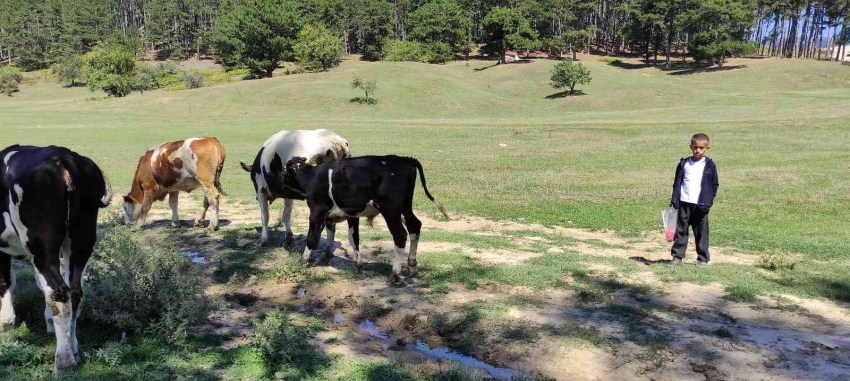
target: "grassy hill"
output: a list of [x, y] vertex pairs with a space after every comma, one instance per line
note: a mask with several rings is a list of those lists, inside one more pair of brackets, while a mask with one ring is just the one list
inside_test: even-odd
[[[667, 205], [675, 162], [688, 154], [688, 138], [695, 132], [707, 132], [713, 140], [710, 155], [717, 161], [721, 187], [712, 218], [712, 245], [727, 245], [749, 250], [778, 250], [800, 252], [817, 259], [836, 259], [848, 253], [850, 236], [845, 217], [850, 214], [850, 156], [845, 147], [850, 137], [850, 68], [832, 63], [800, 60], [752, 59], [731, 60], [723, 71], [657, 70], [629, 61], [613, 66], [586, 55], [581, 61], [593, 71], [593, 83], [580, 88], [585, 95], [564, 98], [547, 84], [554, 61], [537, 60], [530, 63], [493, 66], [491, 62], [474, 61], [437, 65], [410, 63], [368, 63], [351, 59], [330, 72], [287, 76], [184, 91], [153, 91], [117, 99], [90, 100], [94, 95], [83, 88], [67, 89], [47, 82], [25, 87], [12, 98], [0, 98], [0, 135], [4, 144], [62, 144], [95, 159], [108, 174], [116, 191], [127, 191], [139, 156], [149, 147], [164, 141], [202, 135], [217, 135], [229, 153], [222, 181], [233, 198], [253, 202], [251, 182], [236, 162], [251, 160], [266, 137], [282, 129], [329, 128], [348, 138], [356, 155], [393, 153], [414, 156], [423, 161], [431, 190], [454, 213], [599, 229], [613, 229], [627, 235], [660, 228], [659, 212]], [[348, 99], [362, 95], [348, 85], [354, 75], [378, 79], [377, 105], [352, 104]], [[418, 209], [432, 211], [421, 196], [417, 198]]]

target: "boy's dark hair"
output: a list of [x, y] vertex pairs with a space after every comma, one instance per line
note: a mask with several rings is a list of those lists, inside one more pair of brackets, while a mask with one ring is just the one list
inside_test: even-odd
[[709, 136], [703, 133], [698, 133], [694, 135], [693, 135], [691, 139], [691, 144], [693, 144], [697, 142], [705, 142], [707, 145], [711, 143], [710, 142]]

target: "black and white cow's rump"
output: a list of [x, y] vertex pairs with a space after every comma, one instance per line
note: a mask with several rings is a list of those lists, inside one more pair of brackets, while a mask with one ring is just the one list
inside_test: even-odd
[[[285, 236], [289, 246], [293, 240], [291, 225], [291, 217], [294, 200], [304, 200], [299, 191], [293, 191], [285, 181], [284, 165], [291, 159], [299, 157], [310, 163], [320, 164], [324, 162], [352, 156], [348, 141], [332, 131], [324, 129], [308, 130], [281, 131], [267, 139], [263, 144], [256, 156], [252, 166], [248, 166], [245, 162], [240, 162], [242, 168], [250, 173], [260, 210], [262, 227], [258, 246], [262, 245], [268, 241], [268, 231], [269, 209], [272, 202], [276, 199], [284, 198], [284, 209], [280, 220], [285, 226]], [[328, 241], [333, 242], [333, 238], [335, 226], [330, 223], [327, 227]]]
[[[353, 249], [356, 269], [360, 272], [361, 266], [359, 252], [359, 217], [365, 217], [371, 220], [379, 214], [383, 216], [394, 240], [395, 246], [392, 277], [396, 281], [400, 280], [401, 263], [409, 231], [410, 239], [408, 270], [410, 277], [416, 274], [416, 252], [422, 224], [413, 212], [412, 206], [418, 170], [425, 194], [448, 219], [445, 209], [428, 191], [422, 165], [417, 159], [397, 156], [364, 156], [333, 161], [314, 166], [299, 158], [293, 158], [287, 164], [287, 181], [302, 191], [310, 209], [309, 229], [306, 247], [301, 260], [307, 262], [311, 251], [318, 246], [321, 230], [327, 222], [337, 223], [347, 219], [349, 226], [349, 243]], [[332, 256], [332, 247], [325, 254], [326, 259]]]
[[53, 146], [45, 147], [20, 146], [16, 145], [0, 151], [0, 234], [0, 324], [7, 327], [16, 323], [11, 294], [16, 282], [10, 259], [30, 259], [34, 265], [36, 281], [46, 297], [45, 317], [48, 332], [55, 332], [57, 341], [54, 369], [55, 374], [76, 364], [79, 359], [76, 325], [80, 312], [84, 271], [96, 241], [96, 227], [99, 210], [109, 204], [112, 196], [110, 187], [98, 166], [91, 160], [65, 148]]

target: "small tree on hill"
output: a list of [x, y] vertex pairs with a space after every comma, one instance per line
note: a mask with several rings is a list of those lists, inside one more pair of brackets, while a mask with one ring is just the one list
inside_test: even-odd
[[75, 86], [77, 83], [77, 79], [81, 78], [83, 65], [82, 57], [78, 55], [73, 55], [64, 58], [54, 65], [52, 66], [51, 70], [53, 74], [57, 75], [58, 81], [69, 86]]
[[574, 89], [577, 84], [588, 84], [591, 82], [592, 78], [590, 71], [580, 63], [578, 63], [567, 60], [556, 64], [552, 72], [551, 83], [555, 89], [569, 88], [569, 94], [572, 95], [575, 91]]
[[352, 79], [351, 84], [352, 88], [359, 88], [365, 92], [365, 98], [354, 98], [353, 101], [359, 101], [371, 104], [377, 103], [372, 96], [377, 89], [377, 84], [376, 80], [372, 79], [364, 79], [358, 76]]
[[98, 48], [88, 53], [82, 57], [83, 65], [83, 72], [85, 76], [87, 85], [91, 91], [101, 90], [112, 96], [119, 97], [125, 96], [137, 88], [137, 81], [135, 63], [132, 53], [119, 46], [112, 46], [104, 48]]
[[319, 25], [307, 25], [299, 34], [298, 41], [294, 47], [296, 57], [300, 64], [312, 69], [318, 69], [325, 71], [330, 68], [336, 66], [341, 62], [344, 52], [343, 39], [321, 24]]

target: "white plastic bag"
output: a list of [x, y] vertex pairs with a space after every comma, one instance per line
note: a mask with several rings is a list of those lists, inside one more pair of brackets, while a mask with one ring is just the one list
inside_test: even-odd
[[677, 222], [677, 218], [678, 210], [670, 206], [662, 211], [661, 215], [664, 228], [665, 232], [665, 236], [668, 242], [673, 242], [675, 235]]

